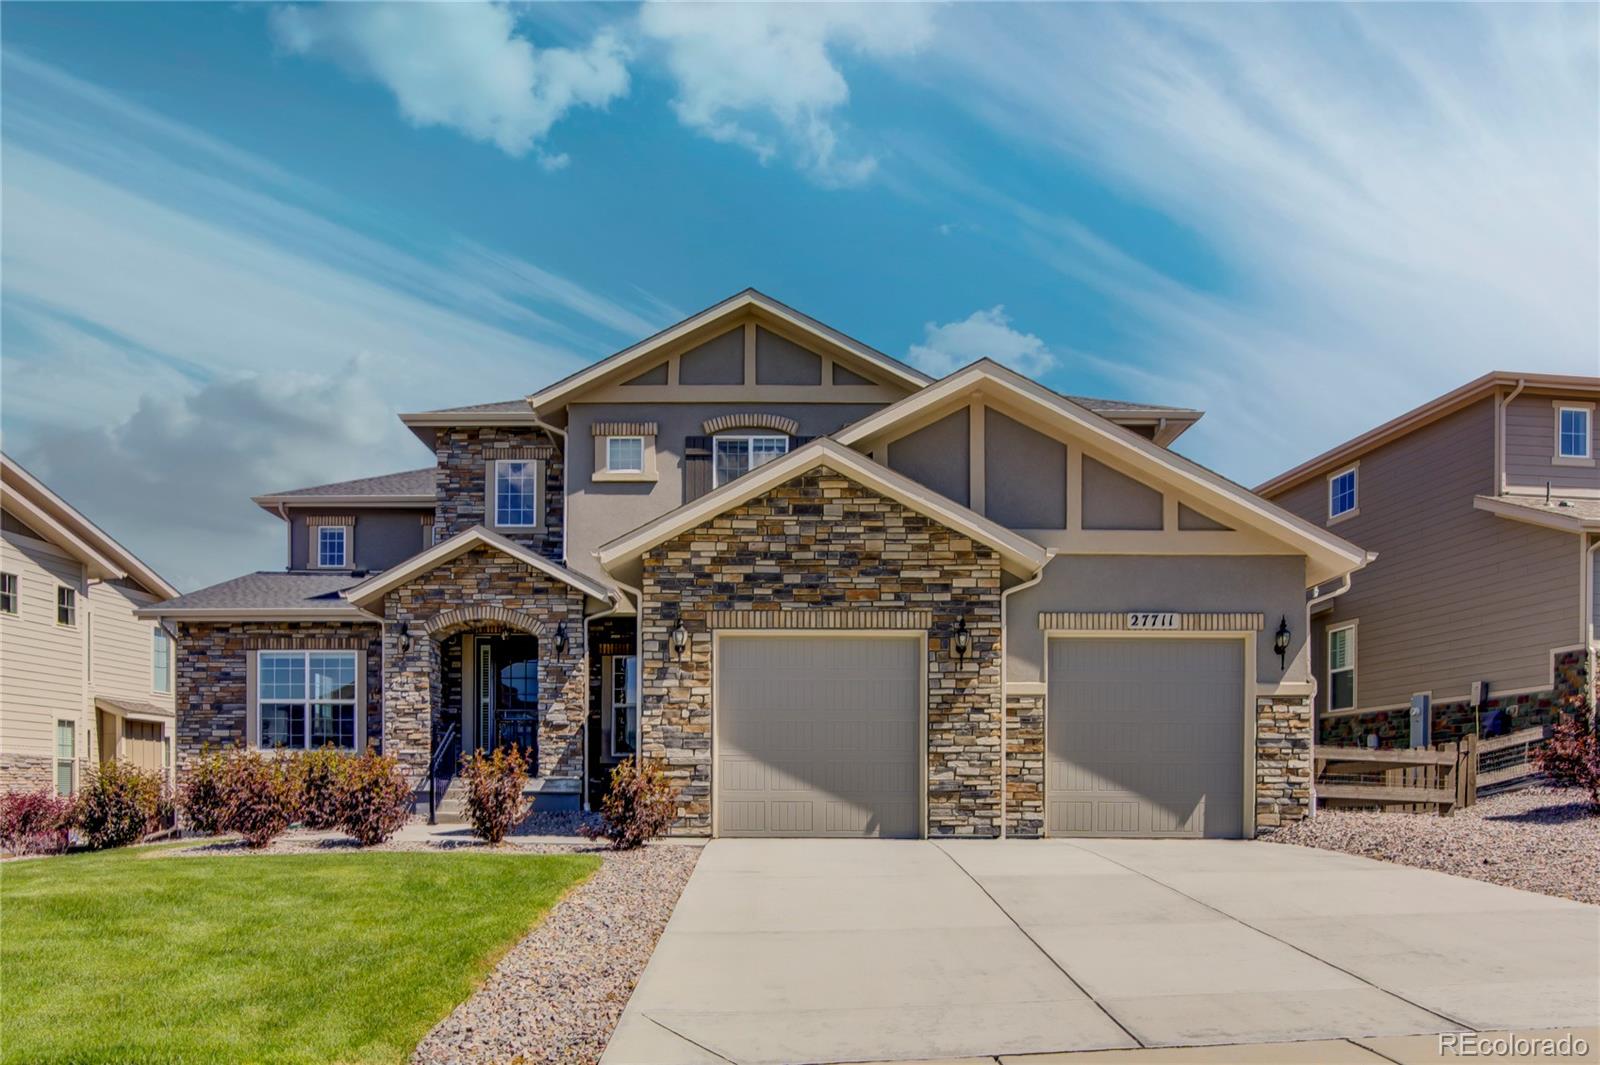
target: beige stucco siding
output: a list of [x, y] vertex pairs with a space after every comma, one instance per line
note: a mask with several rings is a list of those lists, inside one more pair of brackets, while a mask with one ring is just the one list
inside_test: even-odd
[[[0, 747], [5, 753], [53, 756], [55, 748], [54, 722], [61, 719], [79, 721], [86, 703], [82, 671], [84, 639], [84, 579], [81, 565], [44, 543], [6, 532], [0, 539], [0, 570], [17, 575], [19, 587], [18, 615], [0, 615], [0, 733]], [[75, 588], [80, 596], [78, 627], [63, 627], [56, 623], [57, 588], [63, 584]], [[84, 741], [80, 727], [79, 752]]]
[[[1504, 422], [1505, 469], [1507, 488], [1511, 490], [1543, 490], [1548, 482], [1554, 494], [1575, 490], [1591, 493], [1600, 492], [1600, 465], [1573, 465], [1555, 462], [1555, 403], [1560, 397], [1549, 394], [1524, 393], [1505, 407]], [[1590, 415], [1590, 456], [1600, 455], [1596, 416]], [[1580, 404], [1593, 403], [1588, 398]]]
[[133, 611], [157, 601], [153, 597], [118, 584], [96, 583], [90, 587], [89, 602], [93, 618], [91, 645], [91, 695], [121, 697], [152, 705], [172, 713], [174, 703], [172, 692], [158, 693], [153, 690], [153, 634], [156, 623], [134, 617]]

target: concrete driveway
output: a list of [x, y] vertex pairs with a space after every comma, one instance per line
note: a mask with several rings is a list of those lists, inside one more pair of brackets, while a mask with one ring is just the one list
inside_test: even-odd
[[1600, 909], [1469, 880], [1323, 851], [1245, 841], [971, 841], [718, 840], [708, 845], [603, 1058], [605, 1065], [913, 1060], [1098, 1049], [1282, 1041], [1595, 1024], [1600, 983]]

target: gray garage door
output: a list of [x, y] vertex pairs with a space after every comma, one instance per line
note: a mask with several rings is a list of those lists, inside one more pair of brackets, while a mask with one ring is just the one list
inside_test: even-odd
[[919, 832], [921, 651], [918, 639], [897, 637], [777, 636], [773, 637], [722, 637], [717, 648], [717, 833], [727, 836], [917, 836]]
[[1243, 649], [1239, 641], [1166, 638], [1059, 638], [1050, 640], [1047, 718], [1048, 831], [1059, 836], [1102, 836], [1237, 837], [1243, 832]]

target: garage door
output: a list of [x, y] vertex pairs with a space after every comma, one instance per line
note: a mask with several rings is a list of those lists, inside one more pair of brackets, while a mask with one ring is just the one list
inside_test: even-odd
[[716, 744], [717, 831], [724, 836], [914, 837], [919, 835], [921, 652], [917, 638], [841, 636], [723, 637], [717, 643]]
[[1057, 638], [1050, 641], [1048, 666], [1047, 745], [1048, 831], [1058, 836], [1100, 836], [1237, 837], [1243, 834], [1243, 649], [1240, 641], [1163, 638]]

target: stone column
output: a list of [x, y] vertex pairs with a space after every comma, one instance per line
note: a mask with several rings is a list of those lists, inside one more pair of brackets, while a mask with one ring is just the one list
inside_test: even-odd
[[406, 777], [420, 786], [426, 774], [431, 754], [431, 727], [438, 710], [441, 687], [439, 646], [425, 635], [410, 635], [403, 625], [386, 625], [384, 633], [384, 710], [382, 727], [384, 752], [397, 758]]
[[566, 605], [568, 646], [563, 656], [556, 656], [554, 632], [563, 619], [560, 606], [553, 604], [545, 622], [545, 634], [540, 638], [539, 659], [538, 775], [546, 781], [570, 784], [573, 790], [581, 792], [584, 767], [582, 734], [587, 719], [589, 694], [586, 628], [582, 615], [582, 599], [576, 598]]
[[1042, 695], [1011, 695], [1006, 697], [1007, 730], [1006, 735], [1006, 833], [1011, 838], [1036, 838], [1042, 836], [1044, 828], [1044, 786], [1045, 766], [1044, 699]]
[[1310, 816], [1312, 796], [1312, 709], [1310, 697], [1260, 697], [1256, 704], [1255, 741], [1255, 797], [1257, 834]]

